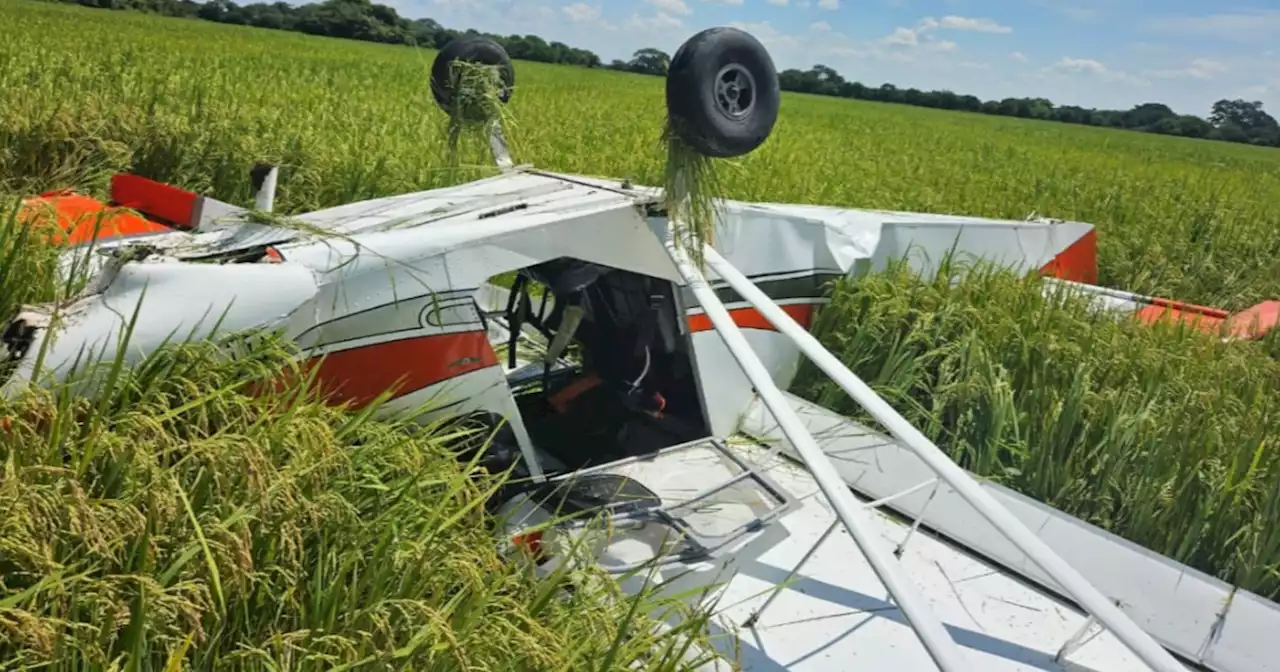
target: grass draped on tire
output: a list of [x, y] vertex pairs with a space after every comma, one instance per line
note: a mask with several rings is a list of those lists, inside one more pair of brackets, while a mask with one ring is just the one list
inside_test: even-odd
[[[217, 342], [174, 343], [120, 373], [106, 394], [91, 399], [67, 394], [67, 387], [29, 391], [0, 403], [0, 641], [0, 666], [60, 670], [262, 670], [408, 669], [465, 670], [692, 669], [678, 660], [691, 631], [703, 623], [696, 613], [678, 630], [657, 630], [650, 611], [672, 607], [648, 594], [625, 599], [612, 582], [591, 580], [596, 570], [582, 569], [537, 582], [524, 564], [502, 556], [482, 501], [505, 478], [457, 461], [445, 425], [375, 420], [366, 412], [325, 405], [305, 375], [286, 375], [287, 385], [265, 384], [297, 369], [297, 354], [290, 344], [268, 334], [235, 351]], [[0, 239], [28, 241], [7, 251], [37, 281], [47, 251], [9, 219], [0, 221]], [[572, 580], [577, 591], [559, 589]]]
[[669, 219], [676, 228], [675, 242], [700, 269], [704, 266], [703, 245], [713, 244], [717, 212], [717, 200], [724, 196], [723, 186], [718, 176], [716, 160], [699, 153], [681, 140], [673, 125], [681, 122], [669, 118], [663, 132], [661, 141], [666, 151], [667, 159], [664, 172], [664, 203]]
[[452, 86], [450, 106], [445, 127], [447, 165], [456, 170], [462, 167], [464, 156], [485, 156], [483, 162], [488, 166], [492, 164], [488, 143], [491, 130], [495, 124], [506, 125], [512, 123], [512, 117], [507, 111], [501, 97], [503, 83], [501, 67], [462, 60], [456, 60], [449, 63]]

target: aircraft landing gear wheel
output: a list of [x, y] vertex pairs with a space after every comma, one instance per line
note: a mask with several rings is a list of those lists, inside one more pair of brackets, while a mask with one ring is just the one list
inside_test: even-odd
[[456, 85], [451, 72], [451, 64], [456, 61], [468, 62], [499, 67], [502, 83], [499, 99], [505, 105], [511, 96], [515, 78], [514, 69], [511, 59], [503, 47], [490, 39], [481, 37], [455, 38], [443, 47], [432, 64], [430, 82], [430, 87], [436, 102], [446, 113], [453, 114]]
[[759, 147], [770, 134], [778, 116], [780, 90], [776, 69], [766, 49], [752, 36], [738, 29], [721, 27], [704, 30], [686, 41], [672, 58], [666, 83], [668, 113], [674, 131], [684, 143], [703, 155], [716, 158], [728, 158], [744, 155]]

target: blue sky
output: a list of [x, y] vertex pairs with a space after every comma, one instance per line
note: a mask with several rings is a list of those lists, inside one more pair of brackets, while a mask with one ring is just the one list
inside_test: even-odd
[[945, 88], [990, 99], [1011, 96], [1043, 96], [1057, 103], [1122, 109], [1146, 101], [1165, 102], [1178, 112], [1206, 116], [1215, 99], [1239, 97], [1263, 102], [1271, 113], [1280, 115], [1280, 0], [1267, 4], [1198, 3], [1187, 0], [1142, 3], [1129, 0], [683, 0], [392, 0], [388, 3], [410, 18], [431, 17], [450, 28], [473, 28], [503, 34], [534, 34], [594, 51], [606, 60], [626, 58], [639, 47], [654, 46], [671, 53], [694, 32], [713, 25], [733, 25], [751, 32], [768, 47], [779, 69], [825, 64], [864, 84], [936, 89]]

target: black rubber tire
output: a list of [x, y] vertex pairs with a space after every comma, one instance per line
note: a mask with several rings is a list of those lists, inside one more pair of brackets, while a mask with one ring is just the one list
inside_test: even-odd
[[[672, 129], [684, 143], [701, 154], [716, 158], [728, 158], [744, 155], [759, 147], [771, 133], [778, 115], [780, 94], [777, 72], [768, 51], [750, 34], [734, 28], [719, 27], [705, 30], [695, 35], [683, 44], [672, 58], [666, 82], [666, 93], [669, 119]], [[721, 86], [724, 77], [750, 84], [750, 99], [744, 101], [740, 95], [748, 89]], [[731, 99], [740, 109], [733, 110], [721, 94], [736, 91], [738, 95]]]
[[441, 49], [432, 65], [430, 83], [431, 91], [438, 105], [449, 114], [452, 110], [453, 83], [450, 77], [451, 64], [456, 60], [500, 67], [503, 85], [499, 98], [504, 105], [510, 100], [515, 80], [514, 66], [508, 54], [502, 46], [490, 39], [482, 37], [461, 37], [450, 41]]

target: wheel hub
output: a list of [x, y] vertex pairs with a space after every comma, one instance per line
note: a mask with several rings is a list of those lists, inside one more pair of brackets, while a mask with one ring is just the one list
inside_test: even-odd
[[740, 64], [732, 63], [723, 67], [717, 75], [715, 82], [715, 96], [717, 109], [729, 119], [739, 121], [748, 116], [754, 108], [756, 99], [756, 82], [750, 71]]

